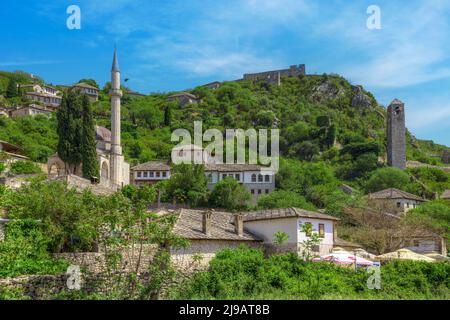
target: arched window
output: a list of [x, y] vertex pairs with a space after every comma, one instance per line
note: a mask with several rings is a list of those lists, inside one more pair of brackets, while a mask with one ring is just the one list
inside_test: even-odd
[[265, 175], [265, 182], [270, 182], [270, 178], [269, 175]]
[[258, 176], [258, 182], [263, 182], [263, 177], [260, 173]]
[[256, 182], [256, 174], [252, 174], [251, 179], [252, 182]]

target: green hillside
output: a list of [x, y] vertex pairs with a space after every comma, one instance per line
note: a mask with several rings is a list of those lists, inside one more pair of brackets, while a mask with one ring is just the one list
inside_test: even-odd
[[[289, 158], [293, 161], [305, 161], [322, 164], [331, 170], [338, 181], [344, 181], [358, 188], [364, 188], [364, 183], [373, 171], [383, 166], [382, 160], [385, 156], [385, 108], [378, 105], [375, 97], [360, 86], [353, 86], [345, 79], [337, 75], [308, 75], [295, 78], [284, 78], [281, 87], [264, 83], [240, 82], [226, 82], [216, 90], [198, 87], [190, 91], [201, 99], [200, 103], [191, 104], [183, 108], [174, 102], [168, 103], [167, 98], [171, 93], [161, 94], [157, 93], [142, 97], [130, 97], [125, 95], [122, 101], [122, 142], [126, 158], [133, 164], [155, 159], [169, 158], [172, 145], [170, 138], [171, 132], [178, 127], [192, 130], [194, 120], [203, 120], [203, 129], [214, 128], [221, 130], [228, 128], [280, 128], [280, 150], [283, 158]], [[39, 116], [34, 118], [10, 119], [0, 118], [0, 139], [9, 141], [23, 147], [26, 153], [33, 161], [44, 162], [55, 150], [57, 141], [55, 117], [49, 118]], [[407, 159], [440, 165], [438, 155], [447, 147], [417, 139], [408, 132]], [[100, 100], [93, 105], [97, 123], [109, 127], [110, 108], [108, 95], [109, 83], [100, 91]], [[0, 77], [0, 94], [5, 94], [6, 80], [15, 77], [17, 81], [24, 83], [31, 80], [23, 73], [12, 73], [1, 72]], [[4, 106], [10, 105], [8, 99], [0, 98]]]

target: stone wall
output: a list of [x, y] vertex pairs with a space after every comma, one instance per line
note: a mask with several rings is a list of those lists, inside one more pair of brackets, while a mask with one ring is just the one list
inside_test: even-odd
[[304, 63], [299, 65], [294, 65], [287, 69], [269, 71], [257, 73], [246, 74], [242, 75], [244, 80], [260, 81], [265, 81], [269, 83], [278, 84], [280, 83], [282, 77], [293, 77], [306, 74], [305, 67]]
[[[157, 245], [151, 244], [144, 244], [141, 251], [140, 245], [122, 248], [119, 250], [115, 250], [114, 252], [118, 252], [122, 255], [122, 259], [119, 263], [118, 269], [123, 272], [133, 272], [137, 270], [139, 273], [143, 273], [147, 271], [157, 249]], [[54, 254], [54, 257], [58, 259], [63, 259], [75, 265], [85, 268], [88, 272], [97, 273], [107, 272], [105, 254], [113, 253], [113, 251], [111, 250], [105, 253], [105, 251], [97, 252], [67, 253]]]

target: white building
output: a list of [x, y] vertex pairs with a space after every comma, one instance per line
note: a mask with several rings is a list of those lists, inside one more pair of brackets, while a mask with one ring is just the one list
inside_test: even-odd
[[61, 94], [62, 93], [55, 88], [50, 86], [44, 85], [32, 84], [34, 85], [21, 85], [20, 88], [26, 90], [25, 97], [30, 100], [34, 101], [39, 102], [48, 107], [56, 108], [60, 106], [62, 99]]
[[205, 170], [208, 180], [208, 187], [211, 191], [218, 182], [228, 177], [232, 177], [244, 186], [251, 195], [251, 203], [257, 203], [258, 198], [263, 195], [267, 195], [275, 190], [275, 171], [265, 171], [269, 169], [259, 165], [249, 164], [205, 164]]
[[[301, 231], [301, 225], [305, 223], [311, 223], [314, 231], [318, 233], [321, 240], [320, 245], [315, 250], [314, 255], [328, 254], [339, 241], [336, 236], [336, 226], [338, 219], [334, 217], [316, 212], [312, 212], [296, 208], [287, 208], [285, 209], [267, 210], [255, 212], [243, 212], [235, 214], [227, 212], [217, 212], [213, 210], [203, 210], [181, 209], [175, 213], [178, 218], [173, 229], [174, 234], [189, 240], [191, 245], [187, 248], [172, 250], [172, 256], [178, 263], [183, 262], [187, 264], [192, 263], [193, 256], [201, 256], [205, 259], [201, 262], [207, 263], [219, 251], [226, 248], [235, 248], [244, 243], [250, 247], [263, 248], [267, 254], [278, 252], [294, 252], [300, 255], [305, 248], [301, 245], [310, 237]], [[278, 232], [286, 232], [289, 237], [286, 243], [280, 245], [274, 243], [274, 235]]]
[[135, 185], [145, 185], [154, 184], [160, 181], [169, 179], [171, 173], [170, 169], [170, 164], [166, 161], [150, 161], [145, 163], [135, 166], [131, 168], [131, 183]]
[[[318, 248], [315, 248], [315, 252], [320, 255], [330, 253], [336, 241], [336, 224], [339, 219], [335, 217], [328, 215], [296, 208], [287, 208], [285, 209], [279, 209], [258, 211], [243, 214], [244, 228], [249, 232], [255, 235], [263, 240], [267, 248], [271, 251], [291, 251], [301, 253], [304, 248], [303, 243], [310, 238], [312, 234], [306, 234], [301, 230], [304, 224], [311, 224], [312, 228], [312, 232], [316, 232], [321, 240]], [[285, 244], [277, 245], [274, 242], [274, 234], [278, 232], [285, 232], [289, 237]]]

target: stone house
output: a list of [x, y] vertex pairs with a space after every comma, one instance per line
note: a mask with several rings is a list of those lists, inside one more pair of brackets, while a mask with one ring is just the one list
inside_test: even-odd
[[81, 82], [79, 83], [75, 84], [71, 87], [78, 90], [82, 93], [86, 94], [88, 97], [90, 102], [94, 102], [98, 101], [99, 88], [93, 86], [86, 83]]
[[24, 106], [16, 108], [10, 111], [10, 115], [12, 119], [13, 118], [28, 116], [35, 116], [40, 114], [43, 115], [49, 115], [53, 112], [52, 111], [45, 107], [33, 104], [32, 104], [28, 106]]
[[175, 213], [179, 217], [173, 229], [174, 234], [188, 240], [190, 244], [187, 248], [179, 249], [172, 249], [171, 254], [173, 261], [179, 265], [188, 264], [192, 263], [196, 257], [202, 257], [201, 262], [207, 264], [215, 255], [219, 251], [226, 248], [235, 248], [242, 244], [245, 244], [251, 247], [263, 247], [263, 240], [243, 229], [243, 220], [238, 216], [228, 212], [218, 212], [209, 209], [205, 210], [182, 209]]
[[[242, 212], [235, 214], [227, 212], [220, 212], [209, 209], [202, 210], [182, 209], [174, 213], [179, 217], [173, 229], [174, 234], [189, 240], [190, 246], [186, 248], [172, 250], [172, 258], [178, 263], [191, 263], [197, 257], [202, 257], [202, 262], [206, 263], [210, 261], [218, 251], [227, 248], [235, 248], [242, 244], [257, 248], [263, 248], [267, 254], [278, 252], [294, 252], [300, 254], [303, 249], [301, 244], [311, 236], [301, 232], [302, 223], [311, 223], [314, 231], [318, 233], [322, 241], [316, 250], [316, 254], [328, 254], [336, 244], [337, 239], [336, 232], [336, 223], [340, 219], [327, 215], [295, 208], [287, 208], [285, 209], [268, 210], [253, 212]], [[285, 244], [279, 245], [274, 244], [274, 234], [281, 231], [288, 234], [289, 238]]]
[[62, 100], [61, 96], [61, 92], [55, 88], [50, 86], [44, 85], [32, 84], [34, 85], [21, 85], [19, 89], [23, 89], [26, 91], [24, 95], [27, 99], [38, 102], [42, 104], [47, 107], [56, 108], [60, 105]]
[[187, 105], [200, 102], [200, 101], [197, 96], [187, 92], [183, 92], [175, 94], [169, 96], [167, 100], [171, 102], [176, 101], [178, 102], [180, 107], [184, 107]]
[[367, 198], [369, 205], [381, 210], [391, 213], [400, 214], [406, 213], [410, 210], [415, 208], [428, 200], [425, 199], [410, 193], [400, 190], [394, 188], [390, 188], [377, 192], [369, 194]]
[[150, 161], [145, 163], [135, 166], [131, 168], [131, 184], [137, 185], [154, 184], [160, 181], [165, 180], [170, 178], [170, 164], [166, 161]]
[[0, 162], [4, 163], [9, 164], [16, 161], [23, 160], [28, 160], [28, 156], [27, 158], [23, 153], [23, 149], [17, 146], [12, 144], [5, 141], [0, 140], [0, 153], [2, 153], [6, 156], [0, 158]]

